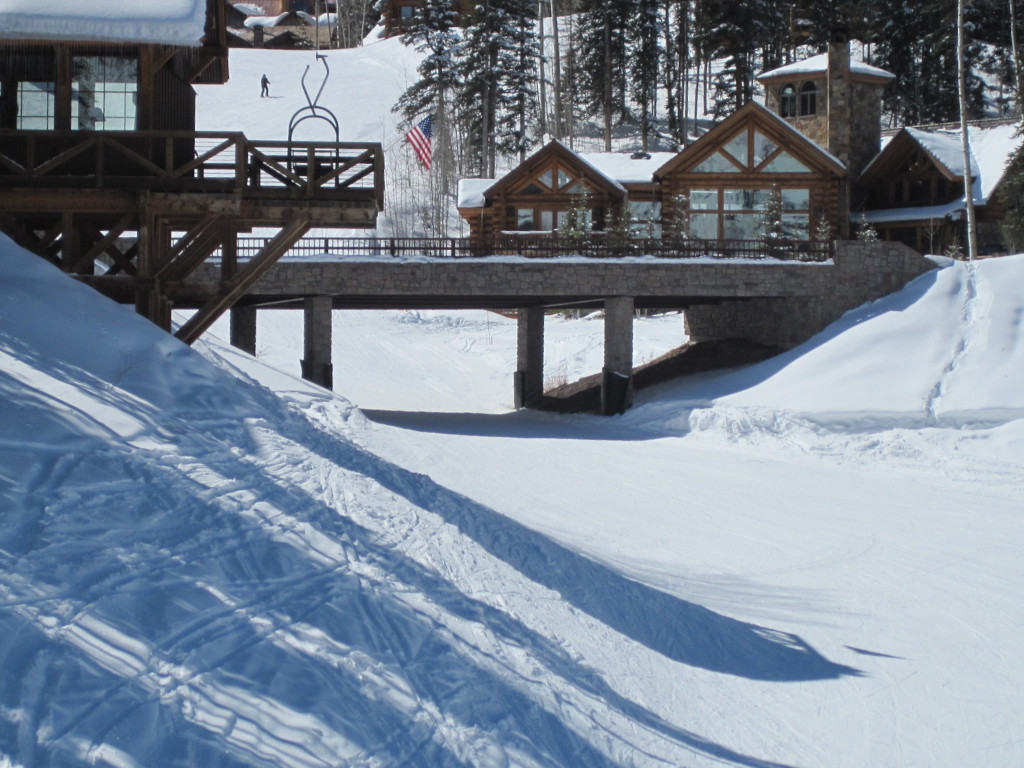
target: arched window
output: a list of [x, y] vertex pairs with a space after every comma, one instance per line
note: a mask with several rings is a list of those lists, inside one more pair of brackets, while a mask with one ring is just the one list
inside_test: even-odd
[[817, 86], [814, 82], [806, 82], [800, 86], [800, 116], [816, 115]]
[[796, 116], [797, 112], [797, 96], [794, 84], [785, 84], [781, 90], [780, 95], [780, 115], [784, 118]]

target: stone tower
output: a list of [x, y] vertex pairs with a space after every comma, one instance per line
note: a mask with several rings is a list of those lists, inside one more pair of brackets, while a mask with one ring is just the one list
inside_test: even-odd
[[881, 126], [881, 91], [894, 77], [891, 73], [851, 59], [849, 35], [842, 31], [835, 31], [827, 52], [765, 73], [757, 78], [766, 91], [766, 106], [845, 164], [852, 184], [879, 150]]

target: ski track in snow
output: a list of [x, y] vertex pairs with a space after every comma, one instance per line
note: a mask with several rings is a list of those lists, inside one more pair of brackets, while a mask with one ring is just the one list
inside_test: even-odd
[[968, 352], [971, 342], [977, 311], [979, 285], [976, 262], [971, 261], [967, 264], [964, 288], [964, 297], [958, 329], [958, 334], [950, 360], [927, 398], [925, 405], [926, 425], [932, 427], [939, 425], [938, 411], [948, 379], [956, 370], [960, 362]]
[[[128, 754], [165, 754], [159, 764], [226, 751], [232, 764], [301, 766], [346, 765], [546, 765], [553, 754], [560, 765], [679, 765], [698, 753], [752, 766], [768, 766], [678, 728], [616, 689], [594, 671], [582, 668], [574, 644], [599, 638], [608, 655], [639, 656], [651, 652], [573, 607], [516, 569], [531, 558], [577, 567], [585, 563], [511, 525], [486, 531], [477, 524], [472, 543], [458, 531], [484, 510], [310, 425], [299, 412], [283, 413], [267, 394], [254, 392], [268, 416], [188, 422], [135, 399], [133, 419], [111, 419], [114, 431], [88, 427], [86, 443], [62, 454], [13, 490], [33, 499], [35, 519], [21, 519], [4, 559], [36, 579], [6, 578], [0, 608], [20, 629], [0, 647], [6, 655], [30, 654], [18, 683], [23, 706], [1, 718], [17, 724], [18, 754], [37, 756], [39, 764], [70, 759], [133, 766]], [[303, 713], [274, 694], [274, 680], [293, 667], [330, 678], [334, 699]], [[80, 374], [67, 370], [48, 384], [57, 399], [89, 390]], [[57, 721], [47, 703], [78, 686], [84, 697]], [[313, 409], [321, 426], [345, 421], [334, 402]], [[793, 639], [764, 637], [748, 650], [786, 649]], [[64, 416], [71, 425], [95, 405], [80, 399]], [[242, 673], [266, 683], [244, 691], [230, 681]], [[148, 615], [150, 602], [161, 592], [167, 596], [160, 615]], [[23, 643], [39, 635], [47, 639], [41, 656]], [[131, 497], [140, 480], [148, 490], [143, 500]], [[616, 587], [613, 582], [586, 584], [584, 591]], [[358, 716], [336, 696], [360, 702]], [[19, 385], [33, 378], [13, 365]], [[338, 629], [343, 625], [366, 628], [368, 635]], [[113, 402], [123, 394], [107, 387], [104, 395]], [[143, 635], [125, 633], [121, 625], [142, 628]], [[125, 740], [135, 744], [126, 753], [115, 746]], [[177, 744], [181, 727], [191, 735]]]

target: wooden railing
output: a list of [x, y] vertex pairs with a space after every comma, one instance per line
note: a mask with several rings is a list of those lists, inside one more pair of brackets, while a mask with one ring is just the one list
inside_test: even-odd
[[[481, 247], [461, 238], [374, 238], [304, 237], [290, 249], [289, 255], [314, 259], [321, 255], [345, 258], [388, 257], [467, 258], [499, 255], [518, 255], [529, 258], [553, 258], [575, 256], [594, 258], [618, 258], [630, 256], [650, 256], [669, 259], [694, 259], [699, 258], [760, 260], [769, 258], [805, 262], [822, 262], [833, 258], [833, 248], [830, 242], [792, 240], [784, 243], [771, 245], [755, 240], [729, 240], [721, 241], [699, 240], [672, 241], [654, 238], [618, 240], [595, 234], [582, 238], [567, 238], [549, 234], [503, 234], [493, 246]], [[266, 242], [265, 238], [243, 237], [238, 242], [239, 258], [254, 256]]]
[[180, 131], [83, 132], [79, 131], [0, 131], [0, 187], [36, 187], [87, 189], [113, 189], [194, 192], [230, 192], [250, 196], [273, 196], [312, 200], [370, 199], [383, 209], [383, 149], [376, 143], [252, 141], [242, 134]]

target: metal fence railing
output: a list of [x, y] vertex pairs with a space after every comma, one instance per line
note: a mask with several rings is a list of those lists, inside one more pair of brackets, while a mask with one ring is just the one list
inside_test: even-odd
[[[761, 260], [770, 258], [803, 262], [822, 262], [833, 258], [832, 242], [795, 240], [773, 243], [756, 240], [690, 240], [676, 241], [655, 238], [635, 239], [613, 239], [594, 234], [581, 238], [569, 238], [546, 234], [505, 234], [499, 235], [492, 245], [482, 246], [461, 238], [305, 237], [290, 248], [289, 255], [310, 258], [323, 255], [335, 258], [405, 257], [448, 258], [475, 258], [487, 256], [518, 256], [541, 259], [577, 256], [596, 259], [644, 256], [666, 259], [740, 259]], [[256, 237], [239, 238], [237, 253], [241, 259], [252, 257], [265, 245], [267, 239]]]

